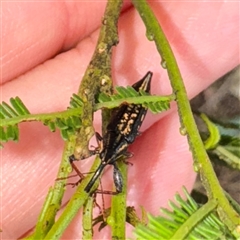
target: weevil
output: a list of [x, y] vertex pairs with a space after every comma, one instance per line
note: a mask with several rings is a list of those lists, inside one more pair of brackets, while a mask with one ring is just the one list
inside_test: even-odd
[[[91, 179], [87, 185], [84, 190], [89, 193], [91, 189], [95, 182], [101, 174], [104, 169], [107, 165], [113, 165], [113, 176], [114, 182], [116, 189], [116, 193], [122, 192], [123, 183], [122, 176], [117, 166], [116, 162], [120, 157], [124, 156], [128, 157], [132, 155], [127, 151], [128, 146], [133, 143], [135, 139], [139, 134], [139, 130], [145, 117], [147, 110], [147, 108], [140, 104], [121, 104], [119, 108], [114, 109], [108, 125], [107, 124], [106, 132], [102, 138], [97, 132], [96, 136], [99, 143], [99, 147], [96, 151], [99, 155], [101, 162], [99, 166], [93, 175]], [[150, 92], [150, 87], [152, 75], [152, 72], [149, 71], [141, 80], [131, 86], [137, 91], [141, 90], [146, 92]]]

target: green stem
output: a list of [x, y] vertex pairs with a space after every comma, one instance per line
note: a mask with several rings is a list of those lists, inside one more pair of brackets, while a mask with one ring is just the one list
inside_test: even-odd
[[93, 231], [92, 227], [93, 225], [92, 218], [94, 203], [95, 200], [94, 197], [89, 197], [85, 203], [84, 205], [83, 214], [83, 220], [82, 218], [83, 225], [82, 223], [83, 227], [82, 239], [84, 240], [88, 240], [92, 239], [93, 235]]
[[11, 118], [1, 119], [0, 123], [0, 127], [2, 127], [10, 125], [14, 125], [22, 122], [39, 121], [54, 120], [57, 118], [67, 118], [73, 116], [78, 116], [81, 114], [82, 110], [82, 108], [72, 108], [74, 109], [70, 109], [63, 111], [51, 113], [30, 114], [22, 115], [24, 116], [19, 116]]
[[218, 202], [218, 211], [221, 218], [231, 230], [235, 229], [239, 223], [239, 216], [230, 205], [219, 183], [208, 156], [205, 150], [204, 145], [201, 139], [195, 122], [192, 114], [185, 87], [173, 53], [169, 44], [155, 16], [145, 0], [137, 1], [139, 0], [133, 0], [134, 5], [138, 11], [146, 27], [148, 40], [154, 40], [158, 51], [160, 54], [166, 67], [173, 90], [176, 96], [177, 105], [181, 124], [181, 129], [185, 130], [193, 156], [195, 164], [198, 167], [201, 177], [203, 183], [210, 199], [216, 199]]
[[61, 206], [63, 195], [64, 195], [67, 178], [68, 175], [70, 171], [69, 161], [69, 157], [72, 152], [73, 152], [74, 146], [74, 136], [72, 136], [69, 141], [65, 144], [64, 151], [64, 155], [63, 153], [61, 164], [58, 173], [57, 178], [61, 179], [63, 180], [57, 180], [54, 185], [53, 189], [50, 189], [50, 190], [43, 206], [43, 208], [39, 217], [39, 220], [36, 226], [36, 230], [34, 234], [33, 235], [33, 239], [43, 239], [52, 227], [53, 226], [54, 226], [56, 215], [59, 210]]
[[[92, 176], [90, 173], [86, 178], [84, 178], [77, 188], [75, 193], [74, 194], [71, 198], [64, 210], [59, 218], [52, 227], [48, 233], [45, 237], [46, 240], [50, 239], [52, 240], [59, 239], [63, 233], [64, 231], [70, 223], [79, 210], [86, 202], [89, 197], [89, 194], [84, 191], [84, 189], [90, 180]], [[97, 157], [94, 162], [92, 169], [91, 167], [91, 172], [97, 171], [96, 170], [100, 162], [99, 158]], [[98, 182], [96, 182], [93, 187], [93, 191], [97, 188]], [[88, 215], [89, 218], [92, 218], [92, 216]]]
[[124, 103], [145, 104], [144, 103], [154, 102], [152, 103], [159, 102], [169, 102], [173, 100], [175, 100], [175, 95], [173, 94], [170, 95], [162, 96], [153, 95], [145, 96], [129, 97], [121, 99], [110, 100], [106, 102], [103, 102], [95, 104], [94, 109], [95, 110], [102, 108], [109, 108], [109, 109], [117, 107]]
[[[46, 222], [46, 217], [48, 214], [47, 212], [49, 208], [52, 198], [53, 194], [53, 190], [54, 189], [50, 188], [47, 196], [44, 203], [43, 208], [39, 216], [37, 224], [35, 228], [35, 231], [32, 237], [32, 239], [43, 239], [45, 237], [46, 233], [49, 229], [46, 229], [48, 225], [52, 226], [53, 224], [53, 222], [52, 222], [49, 224], [45, 224]], [[53, 219], [51, 218], [51, 220], [55, 220]], [[42, 227], [45, 226], [45, 228]]]
[[[49, 121], [53, 121], [57, 119], [61, 119], [68, 118], [74, 116], [79, 116], [82, 114], [83, 108], [79, 107], [77, 108], [67, 109], [67, 110], [56, 112], [49, 113], [29, 114], [14, 117], [10, 118], [1, 119], [0, 123], [0, 127], [6, 127], [6, 126], [18, 124], [22, 122], [39, 121], [43, 122], [49, 120]], [[123, 103], [134, 103], [138, 104], [139, 103], [141, 104], [150, 102], [167, 101], [171, 101], [175, 99], [175, 95], [173, 94], [172, 94], [164, 96], [164, 95], [159, 96], [155, 95], [144, 96], [130, 97], [119, 99], [114, 99], [116, 100], [111, 99], [108, 101], [106, 101], [94, 104], [94, 111], [101, 110], [99, 109], [106, 108], [111, 109], [119, 106]]]
[[125, 234], [126, 213], [127, 206], [126, 204], [127, 184], [127, 164], [123, 162], [119, 161], [118, 164], [119, 169], [123, 177], [123, 188], [122, 192], [112, 197], [111, 212], [111, 213], [107, 220], [108, 224], [111, 226], [112, 232], [112, 238], [110, 239], [126, 239]]

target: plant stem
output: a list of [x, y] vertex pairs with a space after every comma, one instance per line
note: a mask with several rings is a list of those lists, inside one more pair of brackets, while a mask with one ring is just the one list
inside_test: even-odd
[[[54, 189], [50, 188], [41, 212], [38, 219], [37, 225], [36, 225], [34, 234], [31, 236], [29, 237], [32, 239], [43, 239], [45, 236], [48, 229], [46, 229], [48, 226], [48, 224], [46, 224], [45, 219], [47, 215], [47, 211], [51, 202], [53, 194], [53, 190]], [[49, 224], [51, 226], [54, 224], [52, 223]], [[45, 228], [42, 227], [46, 226], [45, 227]]]
[[82, 111], [82, 108], [72, 108], [74, 109], [70, 109], [62, 111], [50, 113], [29, 114], [24, 114], [26, 115], [19, 116], [12, 118], [1, 119], [0, 123], [0, 127], [5, 126], [18, 124], [22, 122], [38, 121], [42, 121], [51, 120], [58, 118], [68, 118], [68, 117], [80, 115]]
[[[77, 188], [75, 193], [74, 194], [71, 198], [64, 210], [59, 218], [52, 227], [48, 233], [45, 238], [46, 240], [50, 239], [52, 240], [59, 239], [63, 233], [64, 231], [70, 223], [79, 210], [86, 202], [89, 197], [89, 194], [84, 191], [84, 189], [88, 183], [91, 177], [91, 173], [90, 175], [85, 178], [84, 178]], [[92, 169], [91, 167], [91, 172], [97, 171], [96, 170], [100, 161], [98, 157], [94, 162]], [[93, 191], [95, 189], [98, 183], [96, 182], [93, 187]], [[93, 217], [89, 215], [88, 215], [91, 219]]]
[[147, 36], [149, 40], [154, 40], [158, 51], [159, 52], [166, 67], [173, 90], [176, 96], [176, 100], [180, 119], [181, 127], [186, 133], [193, 157], [194, 161], [194, 165], [198, 168], [204, 186], [210, 199], [214, 199], [218, 201], [218, 207], [217, 209], [221, 218], [226, 224], [230, 230], [234, 230], [239, 223], [239, 216], [230, 205], [219, 183], [208, 156], [205, 150], [204, 145], [201, 139], [195, 122], [192, 114], [185, 87], [173, 53], [169, 44], [161, 28], [152, 11], [145, 0], [137, 1], [139, 0], [133, 0], [134, 5], [138, 11], [147, 29]]
[[57, 180], [54, 185], [53, 189], [50, 189], [47, 197], [44, 204], [36, 226], [36, 230], [34, 234], [32, 239], [43, 239], [54, 224], [56, 215], [59, 210], [61, 206], [62, 199], [65, 191], [65, 187], [67, 179], [67, 177], [69, 173], [69, 157], [72, 152], [73, 152], [74, 146], [71, 136], [70, 141], [68, 141], [65, 145], [61, 163], [57, 177], [57, 178], [61, 178], [63, 180]]
[[102, 108], [114, 108], [119, 106], [124, 103], [145, 104], [143, 103], [154, 102], [161, 102], [159, 101], [165, 102], [169, 102], [173, 100], [175, 100], [175, 95], [173, 94], [169, 95], [162, 96], [154, 95], [144, 96], [132, 97], [128, 97], [121, 99], [110, 100], [106, 102], [102, 102], [95, 104], [94, 109], [96, 110]]
[[93, 121], [93, 115], [94, 109], [93, 107], [95, 102], [96, 96], [99, 92], [112, 93], [112, 83], [110, 78], [111, 74], [111, 65], [112, 47], [118, 43], [117, 25], [117, 21], [119, 16], [122, 4], [122, 0], [117, 0], [115, 1], [108, 1], [102, 22], [100, 33], [96, 48], [91, 61], [83, 77], [78, 93], [79, 97], [83, 100], [84, 107], [82, 117], [82, 125], [77, 136], [76, 143], [76, 147], [74, 153], [75, 158], [80, 159], [85, 158], [89, 156], [89, 152], [88, 148], [89, 142], [95, 132], [92, 125]]
[[112, 238], [110, 239], [126, 239], [125, 234], [126, 211], [127, 207], [126, 203], [127, 185], [127, 164], [123, 162], [119, 161], [118, 163], [118, 167], [123, 177], [123, 187], [122, 192], [112, 197], [111, 212], [111, 213], [107, 220], [108, 224], [111, 226], [112, 232]]
[[[97, 45], [91, 61], [85, 73], [79, 89], [78, 94], [83, 101], [82, 126], [77, 134], [72, 136], [70, 140], [65, 145], [65, 149], [63, 155], [63, 160], [60, 166], [59, 173], [64, 172], [64, 178], [66, 174], [66, 163], [69, 169], [69, 164], [68, 157], [74, 153], [75, 157], [79, 159], [83, 159], [89, 155], [88, 144], [94, 133], [92, 125], [93, 121], [93, 108], [96, 96], [100, 91], [107, 93], [111, 92], [112, 87], [110, 78], [111, 74], [111, 48], [118, 43], [117, 26], [117, 22], [120, 12], [122, 4], [122, 0], [118, 0], [114, 1], [108, 1], [104, 15], [104, 20], [103, 20]], [[76, 214], [86, 201], [89, 196], [84, 190], [84, 188], [91, 176], [87, 176], [82, 182], [71, 199], [60, 217], [47, 234], [46, 239], [58, 239]], [[99, 160], [94, 162], [91, 171], [95, 171], [99, 164]], [[59, 203], [61, 202], [62, 194], [59, 194]], [[58, 179], [63, 176], [58, 175]], [[59, 209], [55, 209], [55, 214], [57, 211]], [[94, 186], [96, 187], [97, 182]]]
[[92, 220], [92, 216], [94, 204], [94, 197], [89, 197], [85, 203], [84, 205], [83, 214], [83, 218], [82, 223], [83, 221], [82, 239], [85, 240], [85, 239], [88, 240], [92, 239], [93, 234], [93, 230], [92, 228], [93, 224]]

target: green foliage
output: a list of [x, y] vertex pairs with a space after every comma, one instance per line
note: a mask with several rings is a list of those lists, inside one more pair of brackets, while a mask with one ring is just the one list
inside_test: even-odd
[[59, 118], [58, 117], [56, 118], [48, 119], [44, 121], [44, 125], [47, 125], [52, 132], [56, 130], [56, 128], [59, 128], [62, 136], [63, 140], [68, 140], [70, 135], [74, 134], [81, 126], [81, 117], [80, 119], [82, 109], [83, 105], [83, 103], [81, 99], [78, 95], [74, 94], [73, 94], [70, 100], [70, 105], [69, 109], [77, 109], [81, 110], [77, 115], [67, 116], [69, 117], [63, 118], [65, 117]]
[[156, 96], [150, 95], [150, 94], [143, 91], [137, 92], [133, 87], [129, 86], [125, 87], [117, 86], [116, 89], [116, 93], [112, 95], [108, 95], [104, 93], [100, 93], [98, 99], [99, 103], [96, 104], [96, 108], [100, 108], [104, 107], [109, 108], [114, 108], [118, 106], [123, 103], [127, 103], [142, 104], [154, 113], [160, 113], [160, 112], [168, 110], [170, 107], [170, 102], [174, 99], [174, 95], [164, 96]]
[[240, 129], [236, 130], [230, 126], [232, 125], [227, 126], [223, 126], [215, 123], [208, 118], [205, 114], [201, 114], [200, 116], [204, 121], [207, 127], [209, 133], [209, 137], [204, 141], [204, 144], [206, 149], [214, 159], [218, 159], [219, 161], [223, 161], [228, 165], [233, 168], [238, 169], [240, 170], [240, 134], [239, 130]]
[[[170, 200], [169, 205], [172, 209], [171, 211], [162, 207], [161, 211], [167, 216], [156, 216], [149, 215], [148, 217], [149, 221], [147, 225], [140, 224], [136, 227], [135, 232], [136, 236], [140, 239], [149, 239], [147, 240], [156, 239], [190, 239], [194, 240], [205, 239], [211, 239], [211, 240], [223, 238], [228, 239], [234, 239], [229, 232], [226, 227], [219, 219], [217, 215], [214, 211], [209, 213], [205, 210], [205, 215], [200, 214], [201, 206], [195, 202], [195, 201], [189, 194], [185, 188], [184, 191], [187, 200], [185, 200], [178, 194], [175, 195], [175, 199], [177, 204], [171, 201]], [[197, 222], [195, 216], [201, 216]]]
[[216, 147], [216, 146], [219, 142], [221, 137], [220, 138], [220, 134], [219, 130], [216, 125], [212, 122], [210, 120], [206, 115], [202, 113], [200, 116], [203, 120], [208, 128], [209, 134], [210, 136], [204, 142], [204, 143], [206, 150], [212, 149]]
[[[149, 40], [154, 40], [158, 50], [164, 63], [164, 66], [167, 70], [174, 94], [176, 94], [176, 100], [182, 129], [184, 129], [188, 137], [190, 149], [193, 154], [194, 160], [201, 168], [201, 177], [210, 199], [208, 203], [201, 207], [186, 193], [187, 201], [183, 200], [177, 193], [176, 197], [177, 205], [172, 202], [170, 204], [172, 211], [165, 209], [161, 210], [169, 217], [157, 217], [149, 216], [149, 222], [148, 226], [141, 225], [136, 231], [139, 237], [145, 239], [213, 239], [224, 238], [231, 239], [231, 236], [223, 223], [219, 221], [214, 212], [217, 207], [218, 212], [222, 212], [222, 221], [228, 224], [228, 228], [232, 230], [240, 226], [237, 223], [239, 217], [229, 204], [217, 180], [201, 140], [196, 129], [182, 78], [175, 59], [167, 40], [158, 22], [153, 13], [145, 1], [132, 0], [135, 6], [139, 12], [146, 26], [146, 30]], [[46, 114], [40, 114], [36, 115], [30, 114], [22, 103], [20, 99], [16, 98], [11, 102], [11, 106], [3, 102], [0, 108], [0, 138], [1, 142], [18, 139], [18, 123], [25, 121], [41, 121], [53, 131], [57, 128], [59, 128], [65, 140], [81, 126], [81, 120], [82, 115], [85, 121], [87, 116], [83, 116], [83, 104], [80, 98], [76, 94], [72, 98], [69, 110], [61, 112]], [[79, 187], [60, 217], [55, 222], [55, 215], [60, 207], [63, 190], [65, 187], [65, 183], [57, 182], [51, 194], [50, 192], [37, 228], [44, 233], [45, 239], [58, 239], [78, 210], [85, 203], [88, 196], [84, 190], [84, 186], [80, 184]], [[79, 92], [84, 92], [87, 85], [91, 91], [91, 96], [95, 96], [97, 89], [101, 86], [91, 79], [92, 73], [97, 72], [104, 73], [109, 70], [105, 75], [110, 76], [110, 71], [111, 47], [118, 42], [116, 23], [120, 12], [120, 7], [115, 9], [114, 4], [122, 5], [121, 1], [108, 1], [108, 5], [113, 7], [107, 8], [99, 38], [97, 47], [94, 54], [85, 76], [90, 76], [88, 81], [82, 81]], [[111, 96], [100, 94], [99, 102], [94, 105], [95, 111], [101, 108], [114, 108], [123, 103], [129, 103], [142, 104], [150, 109], [154, 113], [163, 111], [169, 109], [169, 105], [171, 100], [175, 99], [173, 95], [164, 97], [152, 96], [143, 92], [139, 93], [129, 87], [126, 88], [118, 87], [115, 94]], [[61, 178], [61, 174], [68, 175], [68, 158], [75, 146], [76, 141], [71, 139], [66, 145], [63, 155], [62, 161], [59, 172], [59, 178]], [[212, 137], [209, 142], [210, 150], [216, 150], [220, 139]], [[116, 215], [123, 216], [122, 211], [118, 211], [118, 207], [122, 204], [114, 205]], [[113, 230], [112, 238], [119, 239], [123, 238]], [[87, 108], [92, 115], [92, 102], [90, 101]], [[112, 223], [116, 225], [117, 230], [119, 221], [114, 221], [118, 218], [114, 216]], [[230, 147], [237, 147], [240, 145], [234, 141]], [[82, 229], [91, 232], [91, 227]], [[233, 153], [236, 151], [229, 152], [233, 148], [228, 148], [228, 152]], [[206, 205], [212, 207], [204, 209]], [[110, 19], [115, 16], [112, 23]], [[214, 134], [219, 131], [213, 131]], [[113, 196], [125, 198], [120, 195], [121, 196]], [[92, 215], [88, 214], [90, 219]], [[89, 125], [92, 126], [91, 120]], [[222, 150], [221, 154], [225, 155]], [[122, 231], [125, 231], [124, 226]]]
[[233, 154], [237, 156], [239, 159], [240, 157], [240, 135], [239, 137], [235, 137], [224, 135], [223, 135], [219, 144], [222, 146], [223, 146], [229, 151]]
[[19, 138], [19, 131], [18, 124], [22, 122], [31, 121], [41, 121], [45, 125], [49, 127], [51, 131], [55, 131], [58, 127], [64, 140], [68, 139], [69, 135], [74, 133], [74, 131], [80, 127], [81, 123], [81, 118], [80, 118], [82, 111], [82, 107], [83, 105], [81, 99], [77, 95], [73, 95], [70, 102], [70, 106], [68, 110], [61, 112], [52, 113], [48, 114], [31, 114], [27, 108], [23, 103], [19, 97], [13, 98], [10, 99], [10, 105], [3, 101], [0, 107], [0, 146], [2, 147], [2, 143], [12, 140], [17, 142]]
[[221, 161], [221, 160], [228, 164], [231, 167], [240, 170], [240, 130], [239, 128], [235, 129], [235, 127], [230, 125], [226, 126], [221, 125], [217, 125], [218, 128], [221, 135], [221, 137], [219, 143], [210, 153], [213, 154]]
[[[0, 126], [0, 144], [9, 140], [18, 141], [19, 137], [19, 133], [18, 124], [24, 121], [41, 121], [45, 125], [49, 127], [50, 131], [54, 132], [57, 128], [60, 130], [62, 138], [65, 140], [68, 140], [70, 135], [74, 134], [81, 126], [81, 118], [83, 106], [83, 102], [79, 96], [75, 94], [73, 94], [70, 100], [70, 107], [65, 111], [47, 114], [31, 114], [19, 97], [13, 98], [10, 99], [11, 106], [4, 102], [0, 105], [0, 117], [1, 121]], [[116, 87], [116, 94], [110, 96], [102, 93], [100, 94], [98, 99], [99, 103], [95, 104], [95, 111], [101, 108], [114, 108], [118, 106], [123, 103], [129, 103], [142, 104], [150, 109], [154, 113], [161, 112], [170, 109], [170, 102], [174, 96], [152, 96], [147, 93], [143, 91], [138, 92], [131, 87]]]
[[[8, 105], [6, 102], [2, 102], [0, 106], [0, 115], [1, 123], [5, 120], [6, 120], [14, 118], [18, 118], [22, 116], [30, 114], [30, 113], [23, 103], [19, 97], [15, 97], [17, 98], [10, 98], [10, 102], [12, 106]], [[2, 147], [1, 141], [2, 142], [6, 142], [10, 140], [14, 141], [18, 141], [19, 137], [19, 133], [18, 126], [17, 124], [9, 124], [11, 125], [3, 126], [0, 125], [0, 147]]]

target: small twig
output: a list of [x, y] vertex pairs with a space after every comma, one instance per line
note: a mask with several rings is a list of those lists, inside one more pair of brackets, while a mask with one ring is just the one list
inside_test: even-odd
[[93, 121], [93, 117], [94, 107], [96, 95], [100, 92], [110, 93], [112, 92], [111, 71], [111, 63], [112, 47], [118, 43], [117, 22], [122, 4], [122, 0], [118, 0], [114, 1], [109, 1], [106, 8], [102, 22], [102, 26], [96, 48], [91, 61], [83, 77], [78, 93], [79, 97], [83, 100], [84, 110], [82, 116], [82, 126], [77, 134], [75, 152], [74, 150], [74, 155], [76, 159], [82, 159], [89, 156], [88, 146], [90, 140], [94, 134], [94, 130], [92, 125]]

